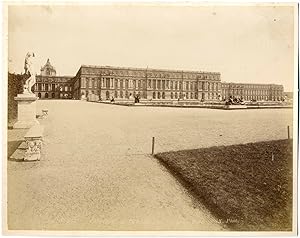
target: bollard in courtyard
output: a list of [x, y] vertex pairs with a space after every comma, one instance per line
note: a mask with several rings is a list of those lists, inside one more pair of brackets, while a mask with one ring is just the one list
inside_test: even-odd
[[155, 141], [155, 137], [152, 137], [152, 156], [154, 153], [154, 147]]
[[288, 138], [289, 140], [290, 138], [290, 133], [289, 126], [287, 126]]

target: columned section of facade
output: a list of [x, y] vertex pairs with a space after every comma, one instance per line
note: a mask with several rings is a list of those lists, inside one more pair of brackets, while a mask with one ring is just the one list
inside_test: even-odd
[[168, 70], [146, 69], [130, 68], [108, 67], [85, 66], [82, 65], [74, 79], [74, 97], [78, 99], [83, 95], [93, 100], [101, 98], [103, 100], [108, 100], [112, 98], [119, 99], [128, 99], [137, 95], [142, 99], [155, 100], [176, 100], [180, 99], [189, 100], [199, 100], [212, 101], [219, 100], [221, 96], [221, 89], [220, 74], [212, 72], [190, 71], [176, 71]]
[[34, 85], [34, 89], [35, 95], [41, 99], [69, 99], [73, 98], [73, 81], [71, 76], [56, 76], [56, 72], [55, 68], [51, 65], [50, 60], [48, 59], [45, 65], [41, 68], [40, 73], [41, 74], [36, 76], [36, 84]]
[[223, 82], [221, 83], [222, 87], [222, 99], [227, 99], [231, 97], [234, 98], [242, 99], [248, 101], [278, 101], [283, 100], [283, 92], [284, 90], [282, 85], [268, 84], [253, 84], [233, 83], [229, 83]]

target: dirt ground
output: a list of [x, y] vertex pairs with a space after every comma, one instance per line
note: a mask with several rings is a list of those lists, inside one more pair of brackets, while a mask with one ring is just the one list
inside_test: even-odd
[[22, 229], [49, 230], [207, 230], [223, 230], [222, 225], [200, 204], [191, 198], [186, 191], [168, 172], [158, 161], [150, 156], [152, 136], [156, 139], [155, 152], [206, 147], [214, 145], [225, 145], [287, 138], [286, 126], [292, 124], [292, 110], [288, 109], [231, 111], [200, 109], [127, 107], [77, 101], [51, 101], [38, 101], [38, 113], [44, 108], [49, 109], [49, 116], [39, 121], [45, 126], [43, 156], [41, 162], [21, 163], [8, 161], [8, 228], [14, 230]]

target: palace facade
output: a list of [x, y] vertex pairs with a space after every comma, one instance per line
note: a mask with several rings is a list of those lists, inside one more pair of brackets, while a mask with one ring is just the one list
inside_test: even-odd
[[230, 96], [234, 98], [241, 98], [245, 100], [270, 100], [274, 101], [283, 99], [283, 86], [272, 84], [251, 84], [231, 83], [221, 82], [221, 75], [217, 72], [191, 71], [167, 70], [143, 68], [132, 68], [105, 66], [98, 66], [82, 65], [75, 76], [56, 76], [56, 71], [48, 59], [46, 63], [41, 69], [41, 73], [37, 77], [37, 82], [34, 87], [36, 96], [43, 99], [77, 99], [86, 98], [93, 101], [114, 99], [125, 100], [133, 97], [139, 95], [140, 99], [149, 100], [178, 100], [178, 99], [210, 102], [228, 99]]
[[161, 70], [155, 69], [125, 68], [105, 66], [101, 67], [95, 66], [88, 66], [82, 65], [74, 79], [74, 98], [79, 99], [83, 96], [90, 98], [100, 98], [103, 100], [108, 100], [113, 97], [116, 99], [127, 99], [131, 96], [139, 95], [141, 99], [170, 99], [205, 100], [216, 100], [220, 97], [221, 89], [220, 73], [211, 72], [189, 71]]
[[283, 100], [284, 95], [283, 90], [284, 92], [284, 89], [282, 85], [270, 84], [254, 84], [234, 83], [230, 83], [222, 82], [222, 99], [228, 99], [229, 97], [242, 99], [248, 101], [252, 100], [259, 101], [276, 101]]
[[55, 68], [51, 65], [50, 60], [48, 59], [45, 65], [41, 68], [40, 73], [41, 74], [36, 76], [36, 83], [34, 86], [34, 91], [36, 96], [43, 99], [69, 99], [73, 98], [73, 77], [71, 76], [56, 76], [56, 72]]

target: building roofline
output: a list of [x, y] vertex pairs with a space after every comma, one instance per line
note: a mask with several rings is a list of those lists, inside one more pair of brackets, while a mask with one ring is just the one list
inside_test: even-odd
[[106, 69], [110, 69], [127, 70], [144, 70], [142, 71], [148, 70], [160, 72], [163, 71], [167, 72], [186, 73], [208, 73], [218, 75], [220, 75], [220, 72], [213, 72], [205, 71], [181, 70], [163, 69], [155, 69], [146, 67], [146, 68], [128, 67], [110, 66], [102, 66], [90, 65], [86, 65], [82, 64], [79, 70], [82, 68], [89, 68]]
[[36, 76], [40, 77], [44, 77], [59, 78], [72, 78], [75, 76], [65, 75], [60, 76], [62, 75], [59, 76], [55, 75], [57, 76], [51, 75], [42, 75], [40, 74]]
[[261, 85], [270, 86], [283, 86], [282, 84], [278, 84], [270, 83], [269, 84], [263, 83], [259, 84], [261, 83], [247, 83], [231, 82], [221, 81], [221, 83], [232, 84], [247, 85], [248, 85], [263, 86]]

